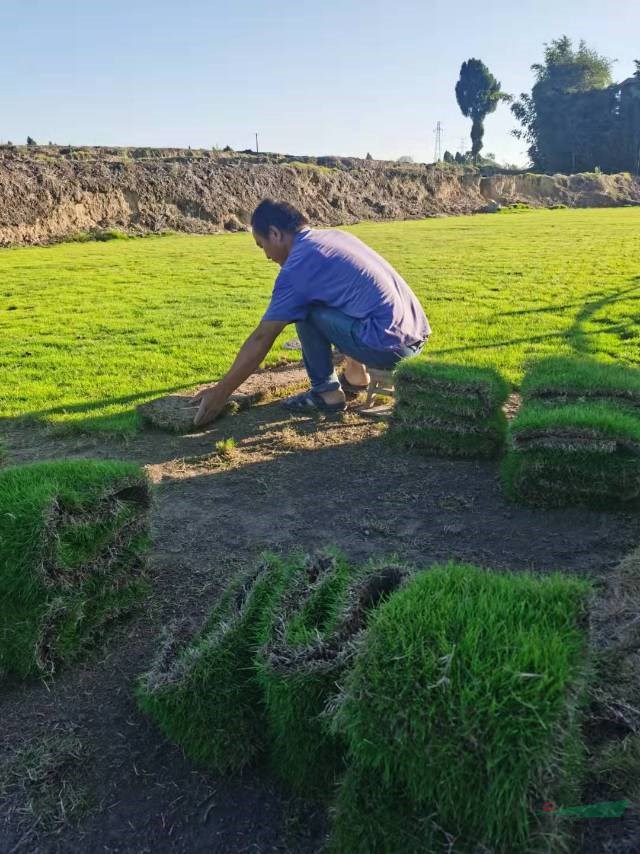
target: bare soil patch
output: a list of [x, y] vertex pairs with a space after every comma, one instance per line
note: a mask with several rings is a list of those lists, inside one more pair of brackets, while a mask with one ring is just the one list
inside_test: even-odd
[[[246, 380], [228, 400], [223, 414], [236, 414], [259, 402], [281, 397], [309, 384], [305, 368], [289, 364], [267, 370], [259, 370]], [[194, 427], [193, 421], [198, 409], [198, 404], [193, 404], [193, 397], [200, 389], [167, 395], [138, 406], [137, 410], [145, 424], [158, 429], [180, 434], [196, 432], [208, 427]]]
[[[0, 762], [55, 731], [73, 732], [75, 753], [91, 759], [63, 767], [66, 785], [82, 791], [89, 809], [49, 829], [28, 819], [15, 802], [0, 807], [0, 851], [45, 854], [56, 852], [318, 852], [322, 847], [327, 824], [323, 807], [293, 798], [258, 768], [236, 777], [218, 777], [192, 765], [139, 713], [132, 696], [133, 681], [150, 663], [164, 624], [174, 619], [202, 620], [233, 573], [252, 563], [263, 550], [317, 549], [335, 543], [356, 563], [381, 554], [424, 566], [451, 558], [497, 569], [549, 571], [558, 569], [581, 574], [606, 575], [640, 540], [640, 520], [637, 515], [576, 509], [544, 511], [509, 504], [503, 496], [496, 462], [444, 460], [391, 449], [384, 439], [385, 423], [366, 417], [353, 408], [341, 416], [291, 416], [274, 401], [253, 407], [236, 418], [223, 418], [202, 432], [183, 436], [151, 431], [124, 440], [98, 436], [58, 436], [42, 427], [5, 422], [3, 428], [8, 464], [59, 458], [124, 458], [145, 465], [157, 487], [153, 509], [152, 595], [142, 612], [108, 632], [91, 654], [50, 681], [6, 684], [0, 697]], [[624, 818], [599, 821], [597, 838], [586, 820], [582, 852], [628, 852], [640, 850], [640, 823], [631, 811]], [[233, 453], [220, 454], [215, 445], [231, 437], [236, 441]]]

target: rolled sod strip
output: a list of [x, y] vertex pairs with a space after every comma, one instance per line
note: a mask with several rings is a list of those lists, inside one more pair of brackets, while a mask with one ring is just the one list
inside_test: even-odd
[[136, 695], [140, 708], [149, 714], [167, 737], [181, 746], [190, 758], [220, 772], [237, 771], [255, 759], [265, 745], [265, 715], [261, 689], [255, 677], [253, 662], [255, 651], [272, 618], [274, 604], [299, 567], [296, 561], [281, 561], [274, 557], [268, 557], [229, 586], [202, 628], [196, 631], [192, 625], [184, 624], [171, 628], [151, 669], [138, 680]]
[[330, 797], [339, 775], [343, 772], [344, 742], [329, 732], [323, 716], [329, 704], [339, 691], [339, 683], [353, 659], [357, 641], [366, 626], [370, 613], [387, 597], [404, 585], [411, 576], [410, 569], [396, 565], [370, 566], [354, 571], [341, 558], [334, 559], [323, 566], [316, 580], [310, 585], [303, 580], [285, 594], [267, 642], [259, 651], [257, 662], [260, 681], [263, 686], [268, 719], [271, 768], [299, 794]]
[[[545, 800], [577, 804], [583, 772], [583, 750], [580, 724], [588, 672], [587, 614], [591, 588], [587, 582], [555, 573], [542, 578], [529, 574], [496, 573], [467, 565], [448, 564], [420, 573], [373, 612], [354, 663], [345, 678], [342, 696], [334, 705], [332, 726], [347, 741], [349, 769], [339, 792], [333, 827], [333, 850], [393, 852], [399, 821], [384, 793], [397, 798], [405, 834], [417, 835], [416, 848], [407, 843], [406, 851], [435, 850], [428, 844], [440, 829], [456, 839], [456, 850], [525, 851], [550, 833], [550, 825], [535, 814]], [[353, 828], [366, 828], [367, 845], [350, 848]], [[379, 814], [371, 815], [370, 791], [377, 791], [382, 801]]]
[[151, 499], [149, 482], [141, 468], [128, 463], [79, 460], [17, 466], [0, 471], [0, 670], [23, 677], [52, 672], [60, 665], [77, 657], [108, 621], [131, 609], [149, 590], [144, 577], [145, 553], [148, 547], [148, 511]]
[[551, 403], [569, 403], [577, 401], [601, 401], [640, 410], [640, 369], [616, 363], [610, 363], [583, 357], [551, 357], [535, 363], [526, 374], [523, 380], [521, 391], [524, 401], [535, 400]]

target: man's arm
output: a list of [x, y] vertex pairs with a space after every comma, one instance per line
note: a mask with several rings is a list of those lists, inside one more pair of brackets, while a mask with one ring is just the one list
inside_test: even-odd
[[200, 403], [199, 409], [194, 419], [194, 425], [200, 426], [213, 420], [222, 410], [228, 398], [238, 387], [246, 379], [255, 372], [270, 350], [276, 338], [288, 323], [281, 321], [261, 321], [240, 349], [232, 366], [225, 376], [214, 386], [201, 391], [193, 399], [194, 403]]

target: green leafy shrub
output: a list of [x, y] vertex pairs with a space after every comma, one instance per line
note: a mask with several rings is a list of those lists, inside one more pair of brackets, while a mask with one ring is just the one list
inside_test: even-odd
[[[556, 574], [541, 579], [529, 574], [510, 575], [482, 570], [472, 566], [450, 564], [425, 571], [380, 606], [373, 615], [334, 712], [333, 727], [348, 743], [349, 770], [340, 788], [334, 819], [332, 843], [334, 851], [381, 852], [437, 850], [432, 843], [443, 831], [455, 838], [457, 852], [477, 850], [479, 843], [499, 852], [522, 850], [543, 831], [534, 813], [545, 799], [567, 800], [578, 797], [582, 768], [580, 717], [587, 671], [585, 617], [590, 584]], [[366, 835], [358, 842], [357, 829]]]
[[81, 460], [8, 467], [0, 471], [0, 669], [21, 676], [53, 672], [57, 665], [74, 659], [107, 621], [130, 609], [149, 590], [144, 578], [144, 553], [148, 545], [149, 481], [138, 466], [121, 462], [103, 462]]
[[107, 242], [113, 240], [125, 240], [130, 238], [126, 233], [116, 229], [96, 229], [93, 233], [93, 239], [99, 242]]

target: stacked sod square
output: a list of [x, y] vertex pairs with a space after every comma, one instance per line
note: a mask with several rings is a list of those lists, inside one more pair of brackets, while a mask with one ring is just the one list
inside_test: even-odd
[[417, 357], [402, 362], [395, 373], [396, 400], [390, 434], [393, 440], [405, 447], [415, 447], [434, 455], [475, 458], [491, 458], [499, 454], [504, 444], [506, 429], [506, 418], [502, 409], [509, 392], [509, 386], [497, 371], [491, 368], [480, 368], [431, 362]]
[[547, 815], [537, 816], [543, 802], [578, 803], [583, 763], [580, 718], [588, 670], [586, 619], [591, 585], [556, 573], [542, 579], [529, 574], [494, 573], [471, 566], [448, 564], [419, 573], [374, 612], [333, 713], [333, 727], [348, 743], [347, 769], [339, 789], [333, 819], [331, 851], [358, 854], [452, 850], [466, 852], [486, 851], [565, 850], [553, 834], [562, 832]]
[[507, 493], [514, 499], [537, 506], [555, 507], [569, 505], [583, 505], [602, 508], [635, 505], [640, 498], [640, 371], [622, 365], [575, 357], [554, 357], [539, 362], [525, 376], [522, 388], [523, 404], [509, 431], [509, 451], [503, 463], [503, 477]]
[[7, 468], [0, 472], [0, 671], [21, 677], [52, 673], [57, 666], [76, 657], [109, 620], [130, 609], [149, 591], [144, 576], [144, 556], [148, 546], [148, 509], [150, 505], [150, 484], [140, 467], [122, 462], [97, 462], [84, 460], [34, 464]]

